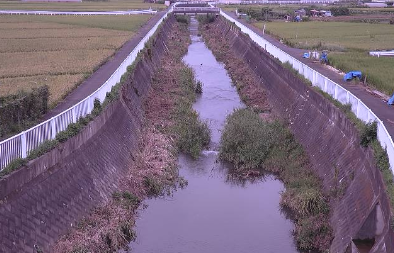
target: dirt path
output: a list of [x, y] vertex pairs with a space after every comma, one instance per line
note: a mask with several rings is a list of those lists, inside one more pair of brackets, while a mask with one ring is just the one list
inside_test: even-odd
[[129, 40], [117, 51], [113, 57], [112, 57], [88, 78], [84, 81], [76, 88], [63, 100], [54, 108], [47, 113], [47, 114], [43, 116], [42, 121], [44, 121], [66, 110], [79, 102], [88, 96], [100, 87], [112, 74], [128, 55], [138, 44], [141, 40], [150, 30], [157, 22], [166, 12], [164, 11], [159, 12], [140, 28], [138, 32]]
[[394, 112], [393, 108], [387, 105], [385, 101], [381, 98], [377, 96], [372, 94], [367, 88], [361, 85], [356, 85], [343, 81], [342, 76], [338, 73], [334, 71], [329, 69], [323, 65], [319, 63], [313, 63], [310, 59], [306, 59], [302, 58], [302, 54], [307, 51], [305, 50], [294, 48], [289, 47], [285, 45], [269, 35], [265, 34], [263, 35], [262, 31], [250, 24], [241, 19], [237, 19], [236, 15], [231, 12], [225, 12], [229, 15], [236, 19], [243, 24], [274, 45], [281, 49], [305, 64], [336, 82], [359, 98], [367, 106], [383, 121], [389, 133], [393, 138], [394, 134]]

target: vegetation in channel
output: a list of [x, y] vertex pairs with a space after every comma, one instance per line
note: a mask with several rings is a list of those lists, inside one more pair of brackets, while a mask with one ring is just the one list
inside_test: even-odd
[[237, 57], [224, 38], [217, 29], [205, 25], [200, 27], [205, 41], [218, 60], [224, 62], [227, 69], [242, 99], [250, 109], [244, 109], [236, 110], [228, 119], [222, 137], [219, 156], [222, 159], [233, 163], [238, 173], [247, 175], [254, 170], [273, 173], [284, 182], [286, 190], [281, 195], [281, 206], [292, 212], [295, 225], [295, 238], [300, 249], [309, 250], [313, 249], [323, 251], [329, 248], [332, 237], [332, 231], [329, 221], [329, 198], [323, 192], [320, 180], [312, 171], [307, 156], [290, 131], [284, 123], [277, 120], [269, 105], [264, 91], [254, 73], [241, 58]]
[[193, 71], [190, 67], [184, 66], [179, 70], [179, 81], [185, 97], [179, 99], [179, 101], [174, 113], [176, 120], [173, 130], [176, 136], [176, 142], [178, 147], [181, 151], [191, 155], [192, 157], [196, 159], [204, 148], [208, 146], [210, 141], [210, 131], [207, 123], [200, 120], [197, 112], [191, 107], [196, 98], [196, 94], [200, 93], [201, 89], [201, 83], [195, 80]]
[[286, 190], [281, 195], [281, 206], [288, 209], [294, 215], [295, 229], [295, 237], [299, 248], [305, 250], [315, 250], [324, 251], [329, 248], [332, 238], [332, 230], [329, 223], [329, 208], [328, 197], [322, 193], [320, 180], [317, 177], [311, 170], [307, 157], [302, 148], [296, 141], [291, 133], [284, 124], [276, 120], [271, 122], [262, 120], [257, 113], [249, 109], [238, 109], [228, 117], [226, 123], [222, 136], [219, 157], [223, 160], [233, 163], [236, 169], [241, 173], [250, 170], [256, 170], [267, 171], [275, 174], [284, 182]]

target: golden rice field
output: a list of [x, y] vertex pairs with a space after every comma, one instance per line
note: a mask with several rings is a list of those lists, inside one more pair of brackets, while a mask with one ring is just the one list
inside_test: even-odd
[[142, 25], [150, 19], [151, 15], [133, 15], [129, 16], [0, 16], [0, 96], [13, 94], [21, 90], [27, 90], [44, 85], [48, 85], [50, 91], [49, 106], [53, 106], [58, 102], [82, 81], [92, 73], [98, 66], [106, 61], [111, 56], [128, 40], [133, 36]]

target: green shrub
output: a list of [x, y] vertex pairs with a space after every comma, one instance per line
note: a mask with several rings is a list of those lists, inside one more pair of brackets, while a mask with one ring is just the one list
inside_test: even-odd
[[0, 178], [18, 169], [24, 165], [25, 165], [27, 161], [26, 159], [18, 158], [8, 164], [4, 169], [0, 171]]
[[123, 222], [119, 227], [121, 233], [124, 238], [127, 242], [134, 241], [136, 237], [136, 234], [134, 230], [132, 229], [133, 225], [132, 223], [128, 222]]
[[332, 7], [330, 10], [333, 16], [346, 16], [350, 15], [350, 11], [349, 8], [345, 7]]
[[314, 215], [323, 214], [327, 214], [329, 210], [328, 204], [324, 196], [319, 188], [315, 187], [308, 187], [302, 186], [298, 188], [288, 187], [282, 196], [282, 200], [281, 202], [282, 206], [285, 206], [298, 213], [298, 217], [308, 217]]
[[97, 116], [99, 115], [102, 110], [102, 106], [100, 100], [96, 98], [95, 97], [94, 103], [94, 107], [91, 113], [92, 115]]
[[186, 67], [181, 68], [179, 75], [179, 81], [180, 85], [183, 90], [183, 91], [187, 97], [186, 97], [189, 103], [194, 102], [196, 99], [197, 82], [195, 79], [193, 70], [189, 67], [185, 66]]
[[27, 92], [21, 91], [17, 94], [3, 97], [0, 97], [0, 138], [7, 136], [7, 135], [17, 133], [21, 131], [34, 125], [35, 121], [48, 111], [48, 103], [49, 91], [48, 86], [42, 86], [42, 87], [33, 89], [31, 92]]
[[157, 196], [161, 195], [164, 188], [162, 184], [157, 180], [156, 180], [153, 178], [149, 177], [145, 177], [143, 182], [145, 187], [147, 190], [147, 195], [150, 196]]
[[275, 133], [271, 125], [261, 120], [258, 115], [249, 109], [237, 109], [227, 118], [225, 127], [221, 139], [221, 143], [219, 157], [234, 164], [236, 168], [243, 169], [257, 168], [261, 167], [268, 155], [271, 148], [274, 144], [275, 140]]
[[[330, 226], [329, 221], [324, 216], [320, 214], [320, 215], [313, 216], [303, 219], [296, 223], [295, 230], [297, 244], [300, 249], [305, 250], [310, 250], [311, 248], [316, 249], [329, 249], [331, 242], [332, 238], [331, 233], [332, 235], [332, 230]], [[320, 251], [323, 252], [323, 250]]]
[[360, 145], [364, 147], [366, 147], [374, 140], [376, 140], [377, 136], [377, 122], [373, 122], [371, 123], [365, 124], [360, 133]]
[[195, 91], [197, 94], [201, 94], [203, 92], [202, 83], [203, 82], [197, 81], [196, 84]]
[[190, 19], [188, 16], [184, 15], [175, 15], [177, 22], [181, 23], [188, 24]]
[[27, 158], [27, 160], [32, 160], [41, 156], [53, 149], [60, 143], [55, 139], [56, 140], [49, 140], [45, 141], [41, 144], [35, 149], [30, 152]]
[[178, 115], [178, 119], [175, 124], [174, 129], [177, 136], [177, 140], [176, 142], [177, 146], [181, 151], [191, 155], [195, 159], [198, 157], [203, 148], [209, 144], [210, 140], [210, 130], [207, 123], [200, 120], [197, 113], [192, 108], [191, 104], [183, 102], [178, 106], [176, 114]]
[[112, 194], [112, 198], [123, 206], [123, 208], [129, 209], [133, 209], [137, 207], [140, 203], [141, 202], [139, 198], [135, 195], [132, 193], [128, 191], [124, 191], [120, 192], [117, 191]]
[[[308, 158], [305, 154], [301, 146], [297, 143], [292, 134], [283, 124], [278, 121], [268, 122], [264, 121], [254, 112], [250, 109], [237, 109], [228, 118], [222, 136], [219, 157], [222, 159], [233, 163], [236, 168], [240, 170], [253, 169], [263, 169], [278, 175], [285, 185], [286, 189], [282, 194], [280, 203], [282, 207], [289, 209], [294, 216], [296, 227], [295, 233], [298, 244], [300, 248], [308, 250], [316, 250], [323, 251], [328, 249], [332, 236], [332, 232], [329, 226], [329, 208], [328, 199], [322, 192], [322, 187], [318, 178], [310, 169], [308, 162]], [[315, 217], [319, 217], [319, 221], [315, 222]]]
[[198, 15], [197, 18], [200, 24], [206, 24], [214, 22], [216, 18], [216, 16], [212, 14], [207, 14], [205, 15]]

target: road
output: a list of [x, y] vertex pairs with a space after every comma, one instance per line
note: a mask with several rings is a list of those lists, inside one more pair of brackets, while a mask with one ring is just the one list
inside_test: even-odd
[[145, 24], [140, 28], [138, 32], [117, 51], [113, 57], [104, 64], [88, 78], [75, 89], [62, 101], [54, 108], [47, 113], [42, 119], [42, 122], [66, 110], [79, 102], [84, 99], [91, 94], [101, 86], [112, 74], [129, 54], [137, 45], [141, 40], [150, 30], [157, 22], [167, 11], [161, 11], [154, 16]]

